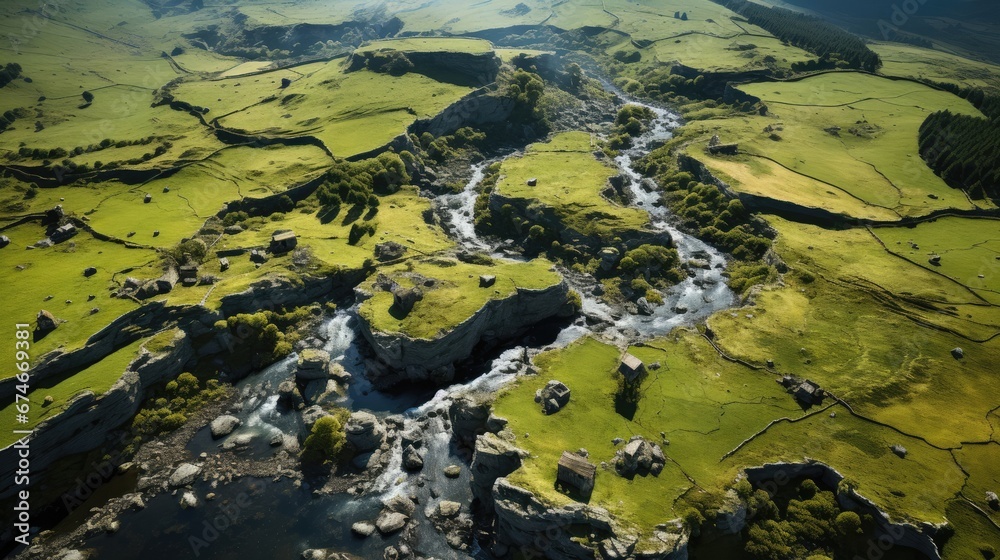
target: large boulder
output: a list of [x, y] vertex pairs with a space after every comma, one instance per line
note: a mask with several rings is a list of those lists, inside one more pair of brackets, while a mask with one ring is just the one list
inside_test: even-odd
[[351, 414], [345, 427], [346, 440], [358, 451], [363, 452], [372, 451], [379, 448], [384, 443], [386, 436], [386, 430], [373, 414], [363, 411], [359, 411]]
[[201, 468], [195, 465], [188, 463], [184, 463], [179, 466], [169, 478], [169, 485], [174, 488], [187, 486], [193, 483], [201, 472]]
[[302, 393], [302, 395], [307, 405], [312, 405], [335, 401], [341, 396], [339, 384], [332, 379], [316, 379], [308, 383]]
[[376, 244], [375, 249], [375, 256], [378, 261], [390, 261], [400, 259], [405, 255], [407, 248], [398, 242], [390, 241], [384, 243]]
[[644, 475], [648, 473], [658, 475], [664, 467], [666, 458], [660, 447], [647, 441], [640, 436], [635, 436], [620, 450], [616, 454], [615, 466], [617, 471], [621, 476], [630, 477], [637, 474]]
[[375, 524], [379, 532], [384, 535], [391, 535], [403, 529], [409, 520], [407, 516], [401, 513], [386, 511], [378, 517]]
[[423, 467], [423, 457], [417, 449], [412, 445], [407, 445], [403, 451], [402, 457], [403, 467], [409, 471], [420, 471]]
[[477, 436], [487, 431], [487, 421], [490, 416], [490, 399], [485, 395], [464, 395], [455, 398], [449, 408], [449, 416], [452, 426], [452, 430], [456, 437], [470, 445], [472, 445]]
[[213, 439], [218, 439], [228, 435], [233, 432], [234, 429], [242, 424], [241, 420], [231, 415], [223, 415], [210, 422], [210, 429]]
[[57, 328], [60, 321], [50, 312], [46, 310], [40, 310], [36, 317], [36, 332], [40, 335], [44, 335], [49, 333]]
[[296, 373], [297, 378], [304, 381], [310, 381], [320, 379], [328, 379], [330, 370], [330, 354], [323, 350], [309, 348], [300, 352], [298, 359]]
[[393, 307], [404, 316], [409, 314], [417, 302], [423, 298], [422, 292], [417, 288], [404, 288], [397, 285], [392, 291], [394, 300]]

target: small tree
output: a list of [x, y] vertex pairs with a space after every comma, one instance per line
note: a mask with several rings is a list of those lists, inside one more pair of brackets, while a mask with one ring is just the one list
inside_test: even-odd
[[92, 103], [94, 99], [94, 95], [90, 92], [89, 91], [85, 91], [81, 94], [83, 98], [86, 103]]
[[346, 439], [341, 420], [336, 416], [331, 415], [323, 417], [317, 420], [303, 445], [302, 458], [304, 462], [316, 464], [324, 464], [337, 460], [346, 443]]

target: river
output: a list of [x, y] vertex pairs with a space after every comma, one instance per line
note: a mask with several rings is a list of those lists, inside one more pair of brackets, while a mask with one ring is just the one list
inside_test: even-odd
[[[418, 475], [403, 471], [398, 437], [388, 466], [362, 495], [314, 495], [308, 486], [246, 478], [210, 489], [206, 483], [196, 486], [198, 496], [213, 491], [220, 497], [196, 509], [181, 510], [175, 495], [163, 494], [151, 499], [144, 510], [123, 515], [120, 530], [114, 535], [99, 535], [86, 541], [97, 559], [170, 560], [193, 557], [219, 560], [297, 558], [308, 548], [328, 548], [368, 558], [382, 558], [385, 547], [399, 544], [399, 536], [361, 539], [350, 534], [353, 522], [374, 520], [385, 501], [399, 494], [418, 497], [415, 536], [411, 543], [417, 556], [439, 558], [471, 558], [484, 555], [474, 547], [464, 552], [453, 550], [427, 519], [427, 514], [443, 499], [460, 502], [465, 512], [472, 499], [468, 474], [469, 453], [456, 447], [442, 414], [457, 396], [474, 391], [494, 392], [525, 372], [526, 359], [546, 349], [565, 346], [580, 337], [595, 334], [583, 318], [558, 330], [540, 329], [464, 374], [465, 381], [437, 391], [426, 390], [387, 395], [374, 390], [365, 378], [355, 320], [355, 309], [341, 309], [315, 333], [333, 359], [354, 376], [348, 395], [339, 404], [354, 410], [368, 410], [383, 418], [401, 414], [407, 430], [416, 429], [423, 433], [425, 467]], [[658, 193], [643, 190], [640, 176], [631, 169], [632, 161], [669, 138], [680, 119], [668, 110], [650, 106], [656, 116], [646, 132], [614, 160], [626, 178], [636, 206], [649, 212], [651, 226], [669, 232], [683, 262], [698, 261], [703, 266], [690, 268], [690, 276], [664, 293], [665, 302], [649, 316], [625, 315], [583, 289], [583, 313], [605, 323], [598, 336], [620, 345], [664, 334], [677, 326], [690, 325], [736, 302], [723, 277], [726, 259], [719, 251], [671, 226], [671, 215], [658, 203]], [[236, 384], [242, 406], [237, 413], [244, 424], [228, 437], [251, 434], [255, 443], [244, 453], [263, 457], [272, 452], [267, 442], [278, 434], [298, 434], [302, 425], [298, 414], [278, 408], [277, 384], [293, 375], [296, 357], [291, 356]], [[436, 197], [435, 206], [456, 242], [465, 249], [497, 253], [497, 247], [475, 233], [473, 218], [476, 193], [488, 162], [473, 165], [470, 180], [462, 192]], [[206, 522], [221, 514], [224, 501], [247, 504], [211, 541], [205, 538]], [[203, 428], [187, 445], [193, 461], [202, 453], [219, 453], [218, 445]], [[462, 475], [453, 479], [443, 476], [444, 467], [462, 465]]]

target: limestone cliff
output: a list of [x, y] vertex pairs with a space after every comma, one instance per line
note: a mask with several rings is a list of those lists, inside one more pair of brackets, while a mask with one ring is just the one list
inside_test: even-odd
[[[686, 560], [689, 535], [686, 529], [678, 522], [661, 525], [656, 528], [652, 539], [640, 540], [623, 527], [604, 509], [580, 503], [575, 503], [559, 507], [551, 507], [541, 502], [532, 492], [514, 485], [504, 477], [496, 481], [493, 488], [494, 510], [496, 514], [496, 539], [501, 548], [536, 551], [548, 558], [589, 560], [593, 559]], [[593, 536], [579, 539], [580, 534]]]
[[[116, 383], [106, 392], [99, 396], [90, 391], [81, 392], [58, 414], [40, 424], [35, 428], [30, 440], [32, 476], [36, 479], [48, 467], [61, 458], [95, 449], [104, 444], [110, 433], [131, 419], [139, 409], [145, 392], [152, 385], [179, 375], [194, 357], [194, 349], [187, 335], [180, 331], [166, 348], [156, 353], [151, 353], [143, 347], [136, 358], [129, 364]], [[17, 463], [17, 450], [12, 445], [0, 450], [0, 499], [9, 497], [17, 488], [13, 483]]]
[[[368, 363], [368, 377], [378, 387], [390, 387], [404, 381], [445, 384], [454, 378], [454, 365], [469, 358], [479, 345], [493, 346], [516, 337], [529, 327], [547, 319], [561, 315], [566, 311], [569, 288], [564, 281], [547, 288], [538, 290], [519, 288], [512, 294], [502, 299], [492, 299], [462, 323], [431, 339], [413, 338], [398, 332], [382, 332], [374, 329], [363, 316], [359, 316], [360, 331], [373, 350], [377, 360]], [[359, 289], [359, 299], [366, 299], [371, 295]]]

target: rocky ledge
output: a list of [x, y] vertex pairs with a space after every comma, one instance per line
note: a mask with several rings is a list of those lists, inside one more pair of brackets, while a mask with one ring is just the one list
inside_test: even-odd
[[[153, 353], [144, 348], [128, 366], [115, 384], [101, 396], [85, 390], [69, 402], [64, 410], [37, 426], [31, 438], [31, 464], [34, 473], [40, 473], [60, 458], [92, 450], [104, 444], [109, 434], [134, 416], [141, 404], [146, 389], [157, 383], [177, 376], [191, 363], [195, 355], [191, 342], [183, 332], [179, 331], [169, 345], [161, 351]], [[18, 463], [17, 458], [18, 449], [13, 444], [0, 451], [0, 487], [4, 488], [0, 498], [8, 497], [15, 489], [13, 482]]]
[[[367, 365], [367, 376], [378, 388], [388, 388], [403, 382], [430, 382], [440, 385], [450, 382], [454, 377], [456, 363], [467, 360], [479, 346], [493, 347], [523, 334], [526, 329], [548, 319], [571, 314], [568, 303], [569, 287], [562, 281], [547, 288], [536, 290], [519, 288], [505, 298], [489, 300], [476, 312], [460, 324], [429, 339], [412, 338], [401, 332], [383, 332], [376, 329], [363, 315], [359, 316], [360, 330], [376, 356]], [[360, 300], [371, 296], [367, 293], [359, 292]]]

